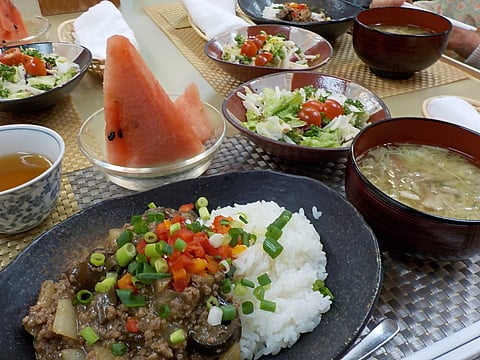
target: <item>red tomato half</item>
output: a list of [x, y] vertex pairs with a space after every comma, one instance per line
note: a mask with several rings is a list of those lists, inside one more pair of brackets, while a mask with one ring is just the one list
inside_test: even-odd
[[319, 112], [324, 113], [326, 110], [326, 104], [321, 102], [317, 100], [309, 100], [302, 105], [302, 108], [311, 107], [312, 107], [318, 110]]
[[269, 52], [262, 52], [258, 54], [255, 59], [255, 65], [258, 66], [264, 66], [269, 62], [270, 62], [273, 57], [273, 54]]
[[308, 107], [303, 107], [298, 113], [298, 117], [303, 121], [307, 123], [312, 125], [321, 126], [322, 122], [322, 115], [320, 111], [316, 108], [314, 107], [310, 107], [306, 106]]
[[331, 99], [327, 99], [325, 102], [326, 107], [325, 114], [326, 117], [331, 120], [340, 115], [344, 115], [344, 110], [342, 106], [338, 101]]
[[45, 63], [40, 59], [39, 58], [26, 55], [24, 55], [23, 62], [26, 71], [29, 75], [36, 76], [43, 76], [47, 75], [47, 72]]
[[1, 54], [0, 55], [0, 62], [6, 65], [11, 66], [18, 65], [22, 63], [23, 61], [23, 53], [21, 52], [19, 48], [12, 48], [5, 51]]
[[254, 35], [256, 36], [252, 39], [257, 47], [258, 50], [260, 50], [263, 46], [265, 42], [267, 39], [267, 34], [259, 33], [261, 34]]
[[252, 40], [246, 40], [242, 46], [241, 49], [241, 54], [246, 56], [249, 57], [253, 57], [257, 54], [258, 50], [258, 49], [254, 41]]

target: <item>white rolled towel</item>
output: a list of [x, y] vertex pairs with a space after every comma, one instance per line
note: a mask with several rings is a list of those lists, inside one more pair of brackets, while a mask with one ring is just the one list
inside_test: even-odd
[[251, 25], [235, 14], [236, 1], [230, 0], [182, 0], [184, 6], [188, 12], [192, 20], [199, 29], [210, 39], [221, 33], [234, 30], [243, 27]]
[[91, 7], [85, 12], [75, 19], [73, 23], [75, 42], [87, 48], [92, 52], [92, 56], [97, 59], [106, 59], [106, 49], [107, 39], [113, 35], [122, 35], [128, 38], [137, 49], [139, 47], [133, 31], [126, 22], [122, 14], [111, 1], [104, 0]]

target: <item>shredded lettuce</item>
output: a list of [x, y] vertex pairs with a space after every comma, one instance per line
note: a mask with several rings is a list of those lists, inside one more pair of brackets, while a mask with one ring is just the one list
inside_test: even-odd
[[[242, 99], [246, 112], [246, 121], [242, 124], [249, 130], [272, 139], [303, 146], [313, 147], [332, 148], [348, 146], [359, 131], [366, 126], [370, 115], [360, 101], [348, 98], [343, 94], [328, 91], [310, 86], [292, 91], [278, 88], [263, 88], [261, 92], [257, 93], [246, 87], [245, 94], [239, 91], [238, 96]], [[343, 106], [345, 114], [338, 116], [330, 121], [325, 121], [323, 127], [310, 125], [301, 120], [297, 115], [304, 102], [313, 99], [323, 102], [327, 99], [333, 99], [337, 101]]]

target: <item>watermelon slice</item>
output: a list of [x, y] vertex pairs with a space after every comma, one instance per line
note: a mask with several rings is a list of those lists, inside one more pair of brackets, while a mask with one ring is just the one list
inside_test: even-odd
[[202, 102], [198, 88], [195, 83], [191, 83], [184, 91], [184, 93], [176, 99], [175, 104], [179, 112], [182, 112], [191, 125], [193, 130], [196, 134], [200, 141], [204, 142], [210, 138], [214, 133], [214, 128], [210, 120]]
[[111, 163], [122, 166], [135, 167], [149, 166], [173, 162], [191, 157], [200, 153], [204, 150], [203, 144], [193, 131], [183, 113], [179, 111], [142, 58], [138, 51], [126, 37], [119, 35], [113, 35], [107, 41], [107, 53], [104, 74], [104, 108], [106, 125], [105, 129], [107, 158]]
[[1, 43], [11, 42], [10, 41], [22, 39], [28, 36], [29, 34], [22, 17], [20, 11], [16, 7], [11, 0], [0, 0], [0, 39]]

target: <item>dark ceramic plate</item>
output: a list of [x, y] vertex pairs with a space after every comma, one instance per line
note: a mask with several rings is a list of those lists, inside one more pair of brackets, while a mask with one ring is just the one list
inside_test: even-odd
[[[42, 43], [36, 43], [20, 45], [18, 47], [25, 48], [34, 48], [45, 54], [54, 53], [64, 57], [68, 60], [77, 63], [80, 69], [76, 75], [64, 84], [63, 84], [43, 93], [20, 99], [8, 100], [0, 99], [0, 111], [7, 112], [30, 112], [42, 110], [52, 106], [64, 97], [68, 96], [73, 89], [77, 86], [85, 74], [92, 60], [92, 54], [88, 49], [82, 46], [74, 44], [57, 42], [44, 42]], [[0, 53], [12, 47], [16, 46], [0, 48]]]
[[[294, 346], [269, 359], [338, 359], [356, 339], [369, 319], [379, 296], [383, 276], [379, 248], [375, 237], [358, 212], [340, 195], [317, 180], [267, 171], [252, 171], [206, 177], [169, 184], [162, 187], [122, 198], [109, 200], [91, 207], [51, 229], [36, 240], [13, 262], [0, 273], [0, 285], [2, 289], [0, 300], [0, 345], [3, 359], [34, 359], [32, 339], [22, 328], [22, 318], [27, 314], [29, 306], [35, 303], [42, 282], [47, 279], [56, 279], [78, 252], [90, 248], [101, 238], [105, 237], [109, 228], [122, 226], [134, 214], [143, 212], [149, 202], [153, 201], [159, 205], [176, 207], [200, 196], [207, 196], [212, 207], [245, 203], [263, 199], [275, 201], [282, 206], [294, 211], [302, 207], [320, 234], [327, 257], [327, 285], [333, 292], [335, 299], [331, 309], [324, 316], [320, 324], [313, 332], [302, 335]], [[313, 205], [324, 214], [315, 221], [311, 214]]]
[[277, 0], [258, 0], [254, 1], [248, 0], [238, 0], [238, 4], [241, 10], [254, 22], [258, 24], [267, 23], [273, 23], [301, 27], [314, 32], [322, 36], [331, 42], [333, 42], [348, 31], [352, 27], [355, 16], [362, 10], [364, 6], [368, 6], [370, 0], [354, 0], [350, 1], [338, 0], [333, 1], [329, 0], [304, 0], [300, 2], [307, 4], [312, 9], [323, 9], [331, 19], [330, 21], [300, 23], [289, 21], [268, 19], [263, 17], [263, 12], [265, 8], [275, 3], [283, 4], [283, 1]]

